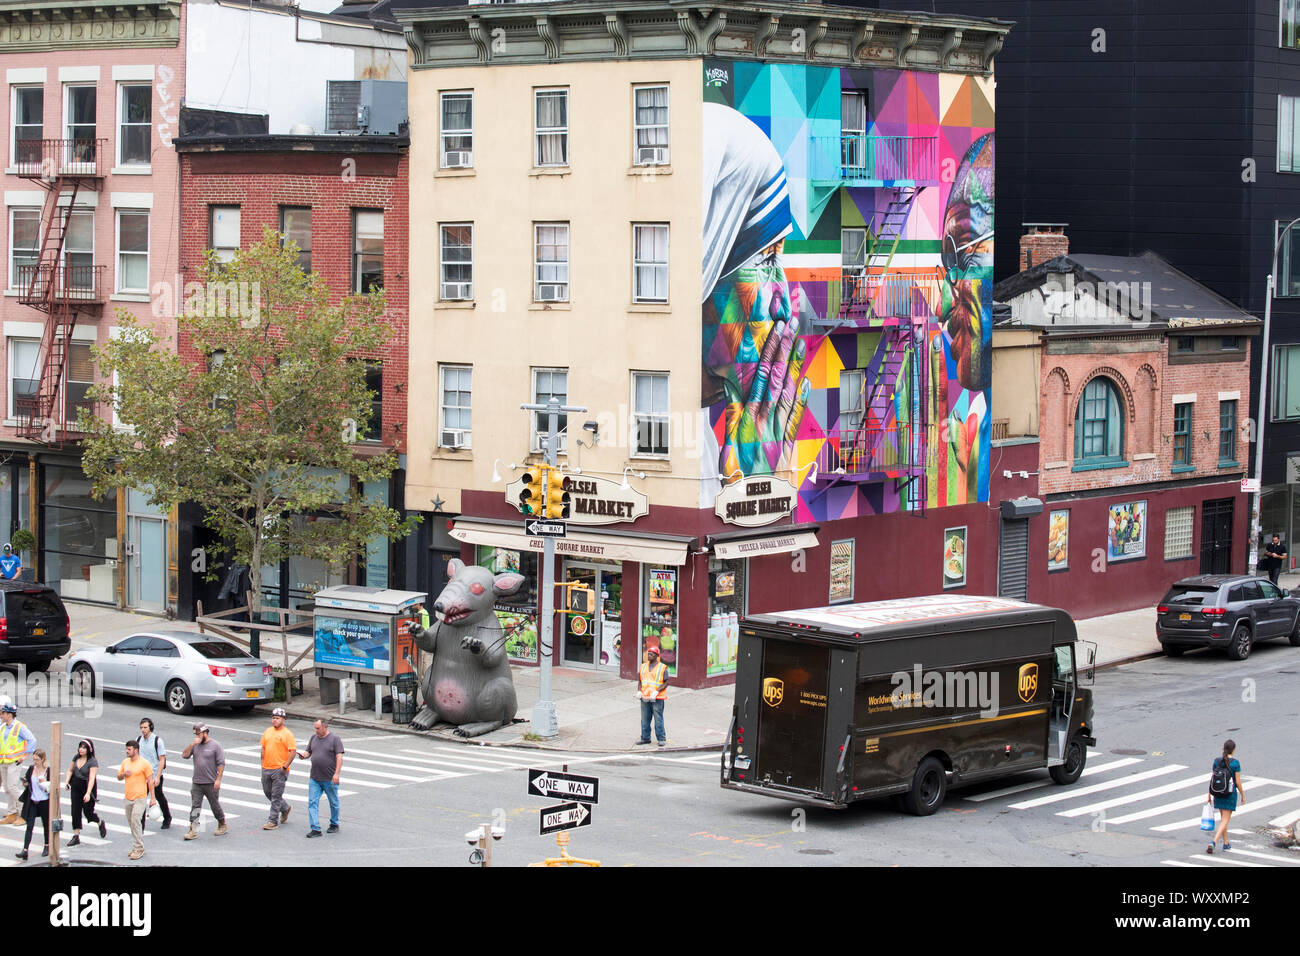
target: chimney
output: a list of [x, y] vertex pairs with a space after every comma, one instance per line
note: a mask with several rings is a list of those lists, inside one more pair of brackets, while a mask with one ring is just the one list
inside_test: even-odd
[[1065, 230], [1069, 223], [1022, 223], [1026, 231], [1020, 239], [1020, 252], [1019, 267], [1022, 271], [1055, 257], [1069, 254], [1069, 242]]

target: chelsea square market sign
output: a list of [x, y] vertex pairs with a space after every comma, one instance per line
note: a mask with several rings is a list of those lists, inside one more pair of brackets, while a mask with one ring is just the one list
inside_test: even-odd
[[715, 498], [715, 514], [725, 522], [742, 527], [756, 527], [765, 525], [784, 518], [792, 512], [797, 491], [794, 485], [784, 479], [767, 476], [759, 478], [746, 478], [725, 487]]
[[[635, 489], [622, 487], [620, 483], [612, 480], [582, 475], [565, 475], [569, 497], [570, 513], [564, 520], [571, 524], [582, 525], [603, 525], [634, 521], [648, 513], [648, 497]], [[506, 500], [518, 508], [518, 501], [525, 482], [520, 477], [506, 486]]]

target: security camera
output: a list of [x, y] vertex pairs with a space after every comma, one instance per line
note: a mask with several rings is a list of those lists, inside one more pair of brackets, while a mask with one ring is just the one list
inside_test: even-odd
[[471, 846], [477, 846], [483, 835], [481, 828], [477, 828], [466, 833], [465, 836], [466, 842]]
[[493, 826], [491, 829], [491, 835], [494, 840], [501, 840], [504, 836], [504, 827], [498, 826]]

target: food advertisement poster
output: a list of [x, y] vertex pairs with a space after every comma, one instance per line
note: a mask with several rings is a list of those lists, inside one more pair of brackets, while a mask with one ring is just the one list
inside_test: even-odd
[[1107, 562], [1128, 560], [1145, 557], [1146, 527], [1146, 514], [1147, 504], [1145, 500], [1109, 506]]
[[716, 575], [715, 584], [715, 597], [727, 597], [734, 596], [735, 592], [735, 572], [720, 572]]
[[943, 588], [965, 587], [966, 582], [967, 527], [945, 529], [944, 535], [943, 571]]
[[505, 651], [511, 660], [530, 663], [538, 663], [538, 615], [535, 600], [535, 570], [521, 570], [521, 554], [517, 551], [480, 545], [477, 551], [478, 564], [496, 573], [509, 571], [523, 573], [529, 578], [527, 589], [533, 599], [527, 604], [494, 604], [494, 611], [501, 625], [505, 639]]
[[829, 599], [830, 603], [851, 601], [853, 597], [854, 583], [854, 568], [853, 539], [833, 541], [830, 554], [830, 578]]
[[1049, 520], [1048, 551], [1048, 571], [1062, 570], [1068, 568], [1069, 534], [1069, 510], [1050, 511]]
[[659, 647], [661, 661], [666, 665], [670, 676], [677, 676], [677, 661], [676, 576], [676, 569], [649, 569], [646, 580], [648, 592], [642, 630], [642, 661], [644, 661], [644, 648], [651, 646]]

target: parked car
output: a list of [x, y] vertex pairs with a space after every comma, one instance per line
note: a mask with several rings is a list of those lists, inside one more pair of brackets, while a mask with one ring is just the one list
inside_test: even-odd
[[1300, 599], [1265, 579], [1250, 576], [1202, 575], [1183, 579], [1175, 584], [1157, 606], [1157, 636], [1166, 655], [1175, 657], [1192, 647], [1222, 647], [1233, 660], [1245, 660], [1256, 642], [1287, 637], [1293, 646], [1300, 646]]
[[13, 580], [0, 581], [0, 665], [22, 664], [30, 671], [45, 671], [54, 659], [70, 651], [70, 624], [67, 612], [58, 594], [51, 588], [43, 584]]
[[70, 657], [66, 669], [73, 683], [84, 693], [93, 693], [95, 689], [163, 701], [173, 714], [190, 714], [196, 706], [223, 706], [242, 713], [250, 710], [257, 702], [271, 700], [275, 692], [271, 665], [250, 655], [236, 643], [218, 636], [173, 630], [139, 632], [109, 647], [85, 649]]

